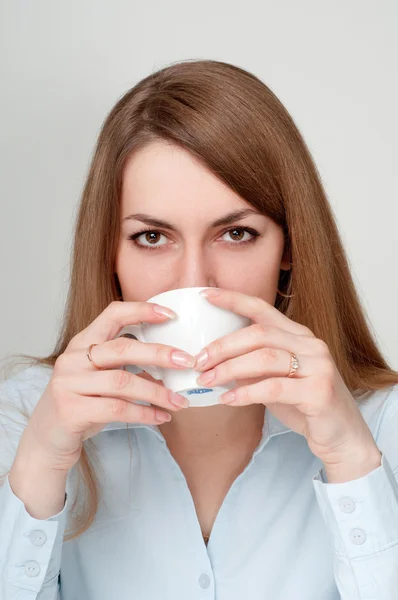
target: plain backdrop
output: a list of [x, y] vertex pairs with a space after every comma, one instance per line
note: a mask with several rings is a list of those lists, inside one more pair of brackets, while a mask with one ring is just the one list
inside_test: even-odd
[[17, 352], [39, 355], [50, 353], [55, 342], [67, 292], [72, 229], [88, 165], [101, 124], [114, 103], [139, 80], [159, 68], [184, 59], [209, 58], [229, 62], [255, 73], [274, 91], [293, 116], [316, 161], [343, 238], [355, 281], [380, 347], [390, 364], [398, 370], [397, 294], [398, 152], [398, 3], [394, 0], [346, 0], [327, 2], [316, 0], [255, 1], [237, 2], [222, 0], [147, 2], [115, 0], [0, 0], [0, 108], [1, 230], [0, 359]]

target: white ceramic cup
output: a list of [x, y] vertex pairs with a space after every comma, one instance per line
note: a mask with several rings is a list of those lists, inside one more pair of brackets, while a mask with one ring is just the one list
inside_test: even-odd
[[[251, 324], [250, 319], [211, 304], [206, 298], [200, 296], [199, 292], [207, 287], [190, 287], [167, 291], [150, 298], [147, 302], [156, 303], [171, 309], [177, 314], [177, 318], [159, 324], [149, 323], [127, 325], [120, 331], [117, 337], [127, 334], [134, 335], [140, 342], [159, 343], [172, 346], [194, 355], [198, 354], [200, 350], [215, 340]], [[125, 365], [126, 370], [135, 373], [146, 371], [155, 379], [162, 380], [166, 387], [182, 395], [188, 399], [191, 407], [203, 407], [218, 404], [218, 399], [220, 395], [236, 386], [236, 380], [221, 386], [211, 387], [200, 386], [196, 381], [201, 372], [193, 369], [176, 369], [145, 365]]]

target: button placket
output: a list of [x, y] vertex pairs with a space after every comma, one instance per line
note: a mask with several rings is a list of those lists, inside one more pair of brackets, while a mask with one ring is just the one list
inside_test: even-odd
[[32, 544], [36, 546], [40, 546], [42, 545], [47, 541], [47, 537], [44, 531], [38, 530], [34, 530], [30, 533], [29, 537]]
[[366, 535], [364, 531], [359, 528], [355, 528], [350, 531], [349, 536], [352, 543], [356, 545], [362, 545], [366, 540]]
[[205, 573], [202, 573], [199, 578], [199, 584], [203, 589], [207, 589], [210, 585], [211, 584], [211, 580], [209, 576]]
[[354, 512], [354, 511], [356, 507], [355, 503], [351, 498], [347, 497], [344, 497], [339, 500], [339, 507], [341, 511], [348, 514]]
[[40, 568], [39, 564], [35, 561], [29, 561], [25, 563], [24, 568], [24, 572], [26, 576], [31, 577], [35, 577], [39, 575], [41, 569]]
[[[362, 529], [358, 528], [354, 528], [349, 531], [349, 538], [352, 543], [356, 545], [362, 545], [366, 540], [366, 534]], [[348, 497], [343, 497], [339, 500], [338, 504], [341, 511], [347, 514], [351, 514], [355, 511], [356, 505], [352, 498]]]

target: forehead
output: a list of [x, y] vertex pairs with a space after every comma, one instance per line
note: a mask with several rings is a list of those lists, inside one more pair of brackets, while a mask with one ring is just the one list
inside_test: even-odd
[[166, 211], [195, 209], [196, 211], [214, 214], [225, 211], [247, 207], [248, 203], [221, 181], [198, 160], [186, 150], [165, 141], [156, 141], [139, 150], [131, 156], [126, 165], [123, 173], [122, 192], [122, 212], [132, 210], [139, 212], [162, 209]]

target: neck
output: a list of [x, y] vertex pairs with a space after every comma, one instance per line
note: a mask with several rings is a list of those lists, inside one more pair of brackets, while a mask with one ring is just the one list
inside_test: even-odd
[[239, 446], [251, 445], [253, 440], [260, 439], [264, 422], [265, 412], [265, 406], [261, 404], [255, 404], [242, 407], [235, 407], [217, 404], [209, 407], [194, 407], [171, 413], [172, 420], [159, 426], [160, 430], [169, 446], [178, 447], [191, 454], [212, 455], [220, 451]]

